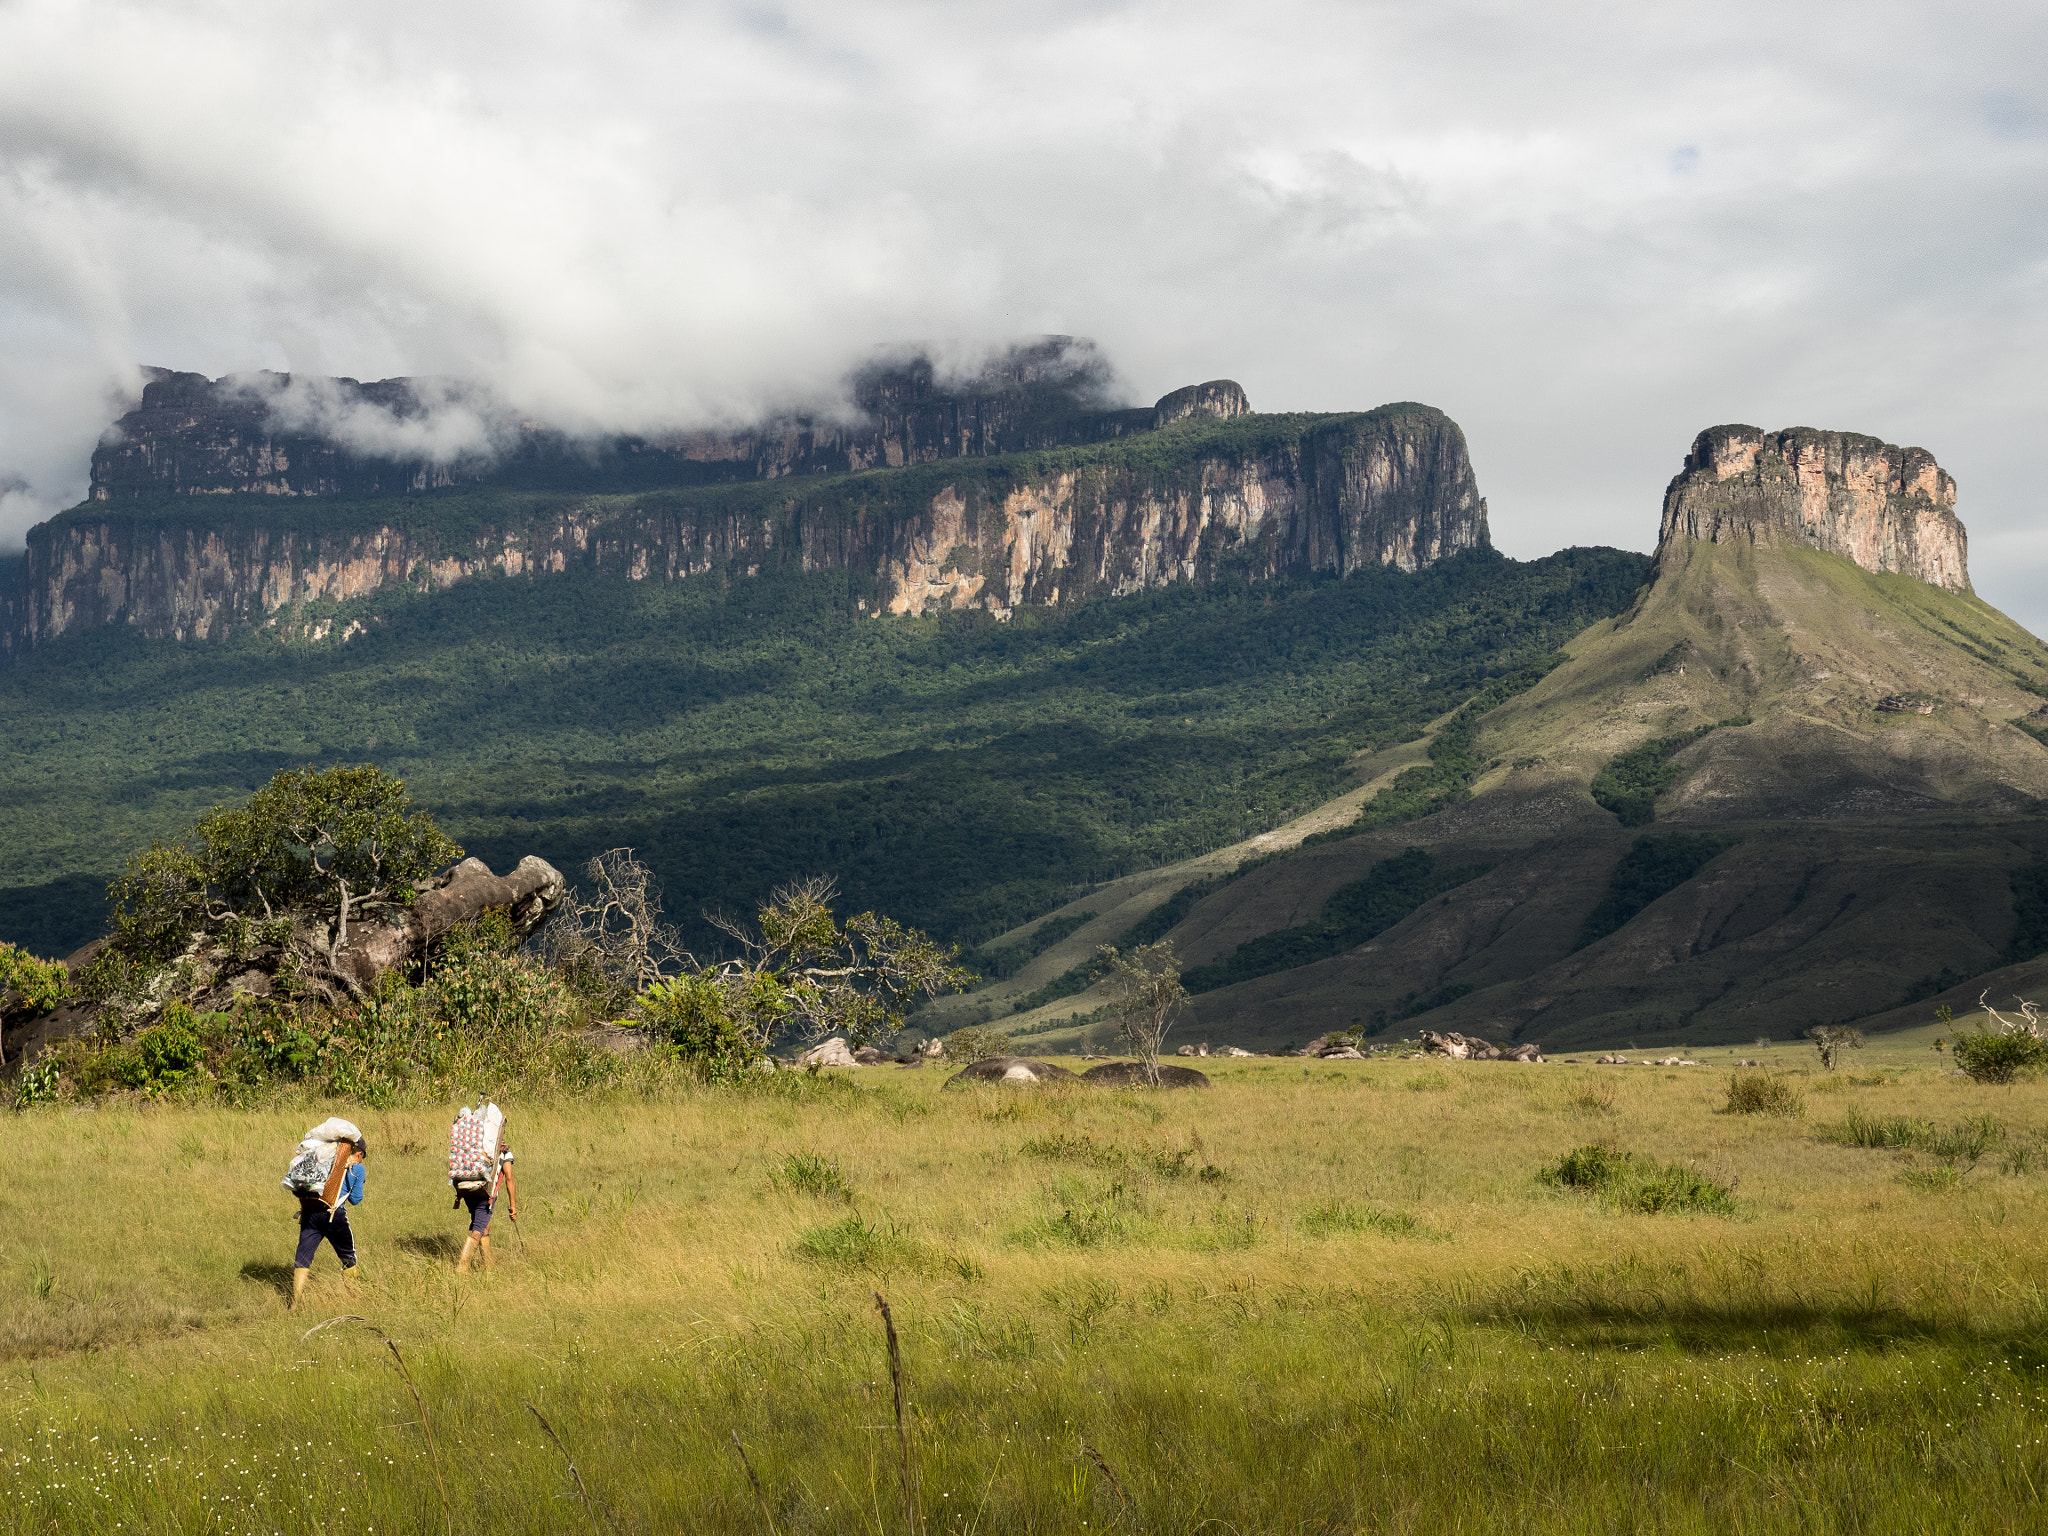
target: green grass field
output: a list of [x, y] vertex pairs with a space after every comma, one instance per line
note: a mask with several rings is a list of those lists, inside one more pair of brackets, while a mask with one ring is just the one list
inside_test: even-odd
[[[524, 1210], [520, 1236], [500, 1212], [496, 1271], [458, 1279], [451, 1265], [461, 1229], [439, 1174], [451, 1105], [378, 1111], [309, 1103], [246, 1111], [110, 1101], [0, 1118], [0, 1531], [907, 1531], [888, 1360], [872, 1292], [887, 1295], [901, 1335], [923, 1530], [968, 1532], [2039, 1531], [2048, 1476], [2048, 1084], [1991, 1090], [1945, 1074], [1924, 1046], [1874, 1044], [1829, 1078], [1781, 1048], [1801, 1114], [1728, 1115], [1723, 1052], [1701, 1067], [1212, 1060], [1210, 1092], [941, 1092], [941, 1071], [872, 1069], [717, 1092], [680, 1085], [650, 1063], [637, 1090], [511, 1110]], [[372, 1139], [359, 1286], [323, 1250], [307, 1308], [286, 1313], [294, 1213], [276, 1183], [297, 1136], [330, 1107], [353, 1113]], [[1597, 1142], [1733, 1186], [1734, 1215], [1652, 1214], [1538, 1178], [1572, 1149]], [[1849, 1122], [1953, 1127], [1990, 1114], [1997, 1130], [1976, 1162], [1840, 1140]]]

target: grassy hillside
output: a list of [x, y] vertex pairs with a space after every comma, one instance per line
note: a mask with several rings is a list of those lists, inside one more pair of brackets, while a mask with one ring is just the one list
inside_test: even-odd
[[[905, 1530], [887, 1353], [872, 1293], [888, 1297], [900, 1337], [922, 1516], [931, 1531], [1789, 1531], [2036, 1530], [2048, 1469], [2041, 1443], [2047, 1086], [1988, 1091], [1932, 1071], [1932, 1055], [1867, 1051], [1831, 1079], [1787, 1073], [1801, 1116], [1724, 1115], [1721, 1070], [1415, 1063], [1213, 1063], [1216, 1087], [1192, 1094], [942, 1092], [937, 1071], [865, 1071], [744, 1093], [645, 1087], [602, 1102], [512, 1106], [524, 1230], [499, 1215], [496, 1271], [459, 1281], [440, 1161], [448, 1110], [316, 1104], [245, 1113], [136, 1103], [1, 1117], [0, 1406], [9, 1429], [0, 1532], [76, 1529], [863, 1532]], [[369, 1199], [356, 1212], [364, 1278], [351, 1289], [323, 1252], [306, 1311], [283, 1312], [293, 1230], [277, 1172], [307, 1123], [338, 1108], [370, 1135]], [[1602, 1142], [1734, 1188], [1732, 1215], [1653, 1213], [1539, 1178], [1573, 1149]], [[1995, 1136], [1980, 1159], [1855, 1145], [1843, 1128], [1901, 1120], [1947, 1130], [1989, 1114]], [[125, 1220], [76, 1221], [82, 1179]]]
[[371, 760], [398, 774], [464, 845], [499, 868], [532, 851], [571, 871], [590, 852], [632, 844], [666, 877], [670, 910], [711, 943], [696, 915], [708, 905], [746, 909], [773, 884], [809, 872], [838, 875], [853, 907], [874, 906], [967, 943], [999, 933], [1100, 881], [1235, 842], [1350, 789], [1355, 754], [1406, 740], [1500, 673], [1547, 654], [1589, 623], [1626, 608], [1645, 569], [1639, 555], [1580, 549], [1527, 564], [1473, 552], [1414, 575], [1374, 568], [1345, 580], [1174, 588], [994, 623], [980, 616], [878, 620], [858, 612], [866, 587], [842, 575], [709, 576], [668, 586], [585, 577], [465, 583], [431, 597], [382, 595], [361, 607], [382, 621], [344, 646], [248, 634], [215, 644], [154, 643], [106, 630], [45, 646], [0, 669], [0, 712], [9, 722], [9, 757], [0, 788], [0, 936], [58, 953], [97, 930], [97, 889], [127, 852], [249, 792], [282, 765]]

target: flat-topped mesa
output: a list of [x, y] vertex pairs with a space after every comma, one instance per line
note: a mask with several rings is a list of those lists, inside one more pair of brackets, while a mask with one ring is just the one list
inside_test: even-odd
[[1108, 441], [1191, 416], [1224, 420], [1251, 411], [1242, 388], [1223, 379], [1174, 391], [1150, 408], [1116, 406], [1112, 369], [1087, 340], [1056, 335], [1012, 346], [970, 378], [942, 378], [929, 357], [912, 349], [864, 365], [847, 380], [856, 416], [841, 420], [785, 412], [751, 426], [579, 439], [517, 417], [485, 390], [443, 380], [321, 378], [264, 372], [218, 378], [151, 368], [139, 403], [111, 427], [92, 457], [90, 500], [106, 503], [153, 496], [241, 493], [290, 497], [407, 495], [471, 484], [527, 488], [630, 489], [855, 471]]
[[[1171, 392], [1151, 408], [1104, 409], [1087, 367], [1052, 347], [1022, 349], [971, 384], [942, 387], [924, 358], [857, 378], [861, 423], [791, 430], [615, 444], [604, 458], [565, 452], [552, 461], [531, 439], [498, 463], [384, 459], [311, 433], [296, 438], [233, 388], [193, 375], [164, 375], [96, 458], [94, 500], [31, 530], [0, 653], [108, 624], [128, 624], [147, 637], [206, 639], [269, 624], [284, 639], [347, 641], [378, 616], [301, 610], [494, 575], [531, 581], [570, 571], [673, 582], [718, 572], [847, 570], [876, 584], [862, 608], [887, 615], [1047, 607], [1185, 582], [1297, 578], [1390, 566], [1409, 572], [1490, 543], [1463, 431], [1438, 409], [1404, 401], [1361, 412], [1256, 416], [1239, 385], [1221, 379]], [[412, 423], [410, 391], [337, 381], [347, 404], [384, 390], [384, 422]], [[480, 489], [448, 517], [445, 502], [404, 493], [466, 482]], [[214, 513], [212, 496], [239, 491], [278, 499]], [[491, 487], [547, 488], [558, 471], [562, 495], [491, 496]], [[341, 517], [289, 498], [353, 497]], [[896, 465], [938, 467], [939, 473], [888, 473]], [[1066, 453], [1015, 453], [1063, 442]]]
[[1681, 471], [1666, 490], [1659, 548], [1676, 538], [1710, 542], [1799, 543], [1849, 559], [1870, 572], [1905, 575], [1952, 591], [1969, 591], [1966, 531], [1954, 512], [1956, 484], [1925, 449], [1897, 447], [1860, 434], [1791, 428], [1769, 433], [1748, 425], [1723, 425], [1699, 433]]
[[1252, 413], [1252, 408], [1244, 389], [1234, 380], [1222, 379], [1183, 387], [1162, 397], [1154, 406], [1152, 425], [1157, 428], [1191, 417], [1225, 420]]

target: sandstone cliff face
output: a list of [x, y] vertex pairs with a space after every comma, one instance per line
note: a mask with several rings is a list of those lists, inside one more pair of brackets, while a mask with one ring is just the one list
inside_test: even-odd
[[[1461, 430], [1439, 411], [1411, 404], [1334, 417], [1226, 417], [1235, 386], [1207, 385], [1213, 403], [1154, 436], [1036, 457], [975, 459], [886, 473], [590, 497], [507, 498], [507, 517], [451, 531], [430, 521], [434, 501], [393, 500], [390, 517], [365, 523], [363, 502], [350, 505], [351, 528], [323, 528], [308, 509], [270, 522], [236, 503], [237, 516], [209, 517], [204, 503], [88, 504], [32, 531], [20, 589], [16, 645], [123, 622], [149, 636], [201, 639], [271, 622], [314, 640], [334, 635], [335, 617], [291, 611], [397, 589], [430, 590], [484, 574], [532, 579], [573, 569], [672, 581], [719, 570], [746, 577], [766, 569], [849, 570], [875, 578], [877, 611], [907, 614], [974, 608], [1005, 617], [1020, 604], [1051, 604], [1233, 573], [1251, 580], [1390, 564], [1410, 571], [1489, 540]], [[342, 640], [361, 616], [339, 619]]]
[[1955, 513], [1956, 484], [1923, 448], [1901, 448], [1858, 434], [1795, 428], [1768, 434], [1750, 426], [1728, 425], [1702, 431], [1665, 497], [1660, 540], [1686, 538], [1716, 543], [1793, 541], [1846, 557], [1871, 572], [1904, 574], [1951, 591], [1969, 591], [1966, 533]]

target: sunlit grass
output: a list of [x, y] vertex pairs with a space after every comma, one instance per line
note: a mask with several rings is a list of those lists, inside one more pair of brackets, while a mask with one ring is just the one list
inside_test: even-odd
[[[276, 1179], [316, 1105], [242, 1112], [118, 1104], [0, 1119], [0, 1530], [441, 1530], [442, 1502], [416, 1404], [383, 1337], [397, 1339], [429, 1417], [458, 1531], [768, 1530], [732, 1442], [745, 1446], [778, 1532], [902, 1530], [889, 1372], [871, 1293], [886, 1293], [902, 1335], [926, 1519], [934, 1531], [2038, 1530], [2042, 1516], [2048, 1187], [2030, 1159], [1986, 1157], [1940, 1193], [1901, 1181], [1903, 1151], [1829, 1141], [1795, 1118], [1724, 1114], [1724, 1077], [1556, 1065], [1297, 1063], [1219, 1062], [1207, 1093], [936, 1092], [941, 1073], [876, 1069], [748, 1095], [675, 1088], [513, 1109], [524, 1230], [499, 1213], [496, 1271], [461, 1280], [441, 1164], [449, 1106], [354, 1112], [371, 1138], [369, 1198], [357, 1213], [364, 1282], [352, 1291], [323, 1252], [309, 1309], [284, 1312], [294, 1214]], [[1539, 1179], [1591, 1136], [1733, 1189], [1733, 1217], [1634, 1209]], [[1967, 1127], [1993, 1112], [2008, 1150], [2041, 1145], [2048, 1086], [1994, 1090], [1910, 1070], [1872, 1091], [1871, 1106], [1931, 1127]], [[587, 1512], [567, 1471], [567, 1453], [596, 1503]]]

